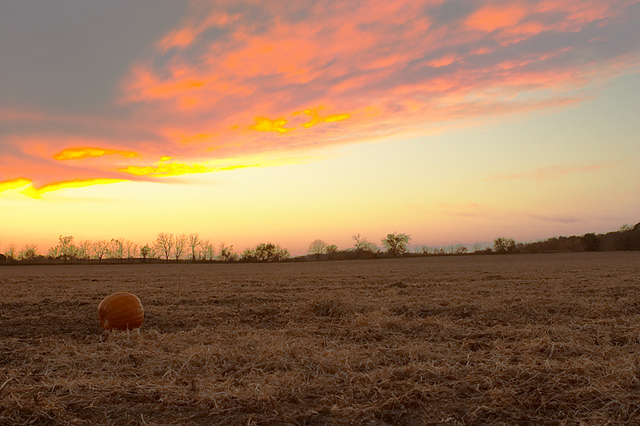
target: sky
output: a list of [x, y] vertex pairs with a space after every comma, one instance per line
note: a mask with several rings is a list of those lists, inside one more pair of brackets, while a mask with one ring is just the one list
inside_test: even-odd
[[73, 235], [75, 241], [119, 238], [150, 244], [158, 233], [195, 233], [215, 243], [232, 244], [237, 252], [269, 240], [296, 254], [304, 254], [311, 241], [319, 238], [344, 250], [354, 244], [350, 236], [358, 233], [380, 246], [380, 239], [393, 232], [409, 233], [412, 245], [472, 244], [505, 237], [525, 242], [557, 236], [611, 231], [640, 221], [640, 0], [515, 0], [398, 0], [307, 0], [1, 0], [0, 13], [0, 253], [9, 245], [37, 244], [41, 254], [58, 242], [59, 235]]

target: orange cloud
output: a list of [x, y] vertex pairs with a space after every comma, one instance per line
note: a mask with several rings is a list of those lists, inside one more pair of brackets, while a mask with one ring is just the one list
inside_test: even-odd
[[[129, 68], [113, 95], [119, 103], [105, 106], [101, 114], [61, 115], [39, 111], [4, 111], [0, 105], [0, 121], [20, 122], [0, 135], [0, 179], [6, 182], [27, 176], [39, 185], [64, 179], [147, 179], [223, 170], [216, 161], [223, 157], [227, 164], [248, 164], [241, 159], [274, 159], [321, 156], [328, 147], [389, 136], [421, 133], [426, 127], [474, 124], [504, 115], [565, 106], [591, 98], [599, 84], [628, 71], [640, 61], [640, 53], [628, 39], [635, 0], [612, 3], [593, 0], [530, 0], [469, 2], [443, 18], [443, 0], [330, 2], [318, 6], [292, 0], [255, 1], [251, 0], [194, 0], [180, 23], [157, 40], [154, 49]], [[38, 125], [46, 131], [30, 133]], [[57, 133], [46, 133], [53, 124]]]
[[223, 27], [235, 21], [239, 15], [214, 12], [203, 17], [201, 14], [195, 22], [187, 18], [183, 23], [184, 27], [178, 29], [171, 32], [158, 43], [158, 46], [163, 52], [173, 48], [185, 48], [191, 45], [203, 32], [212, 27]]
[[[275, 18], [262, 32], [248, 24], [240, 6], [234, 8], [235, 17], [233, 21], [226, 18], [225, 6], [212, 7], [208, 15], [201, 4], [182, 23], [184, 29], [198, 28], [199, 39], [189, 37], [191, 50], [202, 44], [197, 60], [179, 52], [172, 52], [166, 69], [156, 69], [149, 65], [139, 65], [127, 83], [124, 98], [131, 101], [175, 100], [157, 105], [159, 113], [186, 117], [179, 109], [191, 101], [197, 104], [195, 116], [224, 111], [221, 124], [205, 130], [223, 133], [235, 123], [246, 121], [247, 116], [259, 117], [251, 129], [278, 134], [290, 132], [292, 126], [286, 118], [270, 119], [265, 117], [283, 117], [302, 103], [343, 105], [350, 110], [369, 108], [387, 109], [389, 105], [422, 103], [423, 107], [411, 110], [425, 112], [431, 102], [419, 87], [447, 87], [446, 99], [464, 99], [464, 91], [479, 87], [498, 89], [509, 84], [510, 75], [493, 75], [491, 59], [484, 59], [474, 68], [454, 68], [446, 75], [425, 73], [418, 80], [410, 67], [430, 66], [435, 68], [459, 64], [468, 64], [471, 54], [466, 45], [481, 45], [470, 51], [476, 54], [494, 53], [500, 46], [530, 38], [543, 31], [565, 32], [560, 18], [543, 22], [544, 14], [564, 14], [583, 24], [604, 9], [588, 6], [586, 1], [574, 2], [575, 7], [554, 6], [545, 1], [484, 6], [450, 27], [440, 27], [436, 31], [422, 1], [409, 1], [385, 5], [372, 1], [343, 8], [337, 13], [330, 7], [325, 10], [313, 10], [314, 19], [291, 22]], [[505, 64], [523, 64], [534, 71], [539, 64], [522, 52], [517, 55], [494, 55]], [[225, 37], [204, 44], [204, 32], [211, 27], [224, 28]], [[269, 17], [298, 7], [288, 2], [278, 1], [272, 4]], [[411, 126], [412, 117], [395, 108], [400, 127]], [[551, 82], [557, 70], [550, 68], [541, 70]], [[311, 115], [304, 127], [309, 128], [322, 121]], [[411, 99], [394, 99], [399, 94], [412, 94]], [[535, 79], [530, 87], [545, 84], [541, 79]], [[575, 13], [578, 6], [591, 12]], [[478, 34], [476, 30], [496, 33], [489, 35]], [[353, 127], [353, 133], [359, 133], [358, 127]], [[224, 17], [212, 18], [221, 12]]]
[[135, 152], [110, 149], [82, 147], [78, 148], [67, 148], [52, 157], [59, 161], [76, 160], [94, 157], [101, 157], [111, 155], [116, 155], [128, 158], [137, 157], [140, 155]]
[[205, 143], [210, 141], [213, 137], [213, 135], [206, 133], [198, 133], [198, 134], [187, 136], [182, 137], [181, 140], [184, 143], [188, 144]]
[[435, 68], [447, 66], [453, 64], [456, 59], [456, 55], [454, 54], [448, 54], [436, 59], [427, 62], [427, 64]]
[[164, 52], [172, 48], [176, 47], [183, 48], [188, 46], [194, 41], [198, 34], [198, 30], [191, 28], [182, 28], [172, 32], [159, 42], [158, 45]]
[[227, 82], [218, 80], [216, 76], [211, 75], [194, 74], [193, 70], [176, 66], [171, 68], [167, 77], [161, 78], [144, 66], [135, 66], [131, 71], [132, 78], [123, 84], [123, 90], [126, 94], [122, 100], [128, 102], [152, 101], [156, 102], [171, 101], [176, 101], [175, 106], [182, 110], [188, 110], [202, 102], [210, 103], [220, 99], [222, 93], [234, 93], [237, 95], [249, 95], [253, 88], [242, 85], [232, 86]]
[[9, 190], [18, 190], [28, 196], [35, 199], [41, 199], [42, 194], [68, 188], [74, 188], [113, 183], [125, 181], [122, 179], [106, 179], [102, 178], [94, 179], [78, 179], [74, 180], [57, 182], [38, 187], [34, 186], [32, 180], [25, 178], [19, 178], [8, 181], [0, 182], [0, 193]]
[[271, 120], [265, 117], [255, 117], [256, 124], [250, 127], [256, 131], [265, 132], [271, 132], [284, 133], [288, 132], [293, 129], [284, 128], [288, 121], [282, 118]]
[[527, 10], [524, 6], [516, 3], [503, 4], [505, 5], [495, 6], [491, 5], [482, 8], [475, 12], [467, 19], [466, 24], [469, 28], [490, 32], [494, 31], [501, 28], [515, 26], [525, 17]]

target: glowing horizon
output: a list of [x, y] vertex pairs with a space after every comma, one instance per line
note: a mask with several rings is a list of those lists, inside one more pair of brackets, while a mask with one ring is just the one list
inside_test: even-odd
[[[43, 0], [34, 4], [0, 5], [0, 13], [13, 18], [1, 30], [0, 46], [7, 52], [0, 79], [0, 219], [13, 225], [0, 231], [0, 245], [32, 239], [51, 240], [51, 236], [33, 236], [35, 220], [41, 233], [58, 225], [68, 230], [50, 232], [108, 239], [127, 234], [146, 240], [184, 220], [199, 228], [183, 232], [217, 233], [206, 219], [207, 211], [224, 222], [226, 243], [233, 234], [246, 246], [281, 238], [298, 253], [315, 238], [340, 240], [344, 246], [353, 233], [368, 233], [373, 241], [393, 231], [412, 233], [414, 244], [445, 245], [449, 241], [471, 243], [505, 235], [528, 240], [562, 234], [613, 230], [640, 217], [640, 205], [632, 199], [639, 187], [640, 132], [635, 122], [640, 64], [640, 0], [626, 0], [604, 3], [593, 0], [572, 0], [561, 3], [545, 0], [459, 2], [439, 0], [367, 1], [326, 4], [288, 0], [177, 0], [170, 4], [116, 6], [91, 2], [54, 9]], [[108, 203], [119, 204], [133, 216], [145, 216], [145, 206], [164, 205], [168, 194], [182, 201], [153, 211], [159, 219], [133, 225], [120, 214], [101, 212]], [[47, 48], [20, 34], [37, 28], [48, 37]], [[76, 22], [99, 22], [102, 15], [105, 26], [78, 26]], [[143, 15], [150, 25], [140, 27], [135, 18]], [[90, 223], [94, 220], [104, 224], [98, 233]], [[288, 188], [263, 187], [265, 181]], [[74, 209], [92, 213], [76, 217]], [[379, 200], [397, 200], [387, 207]], [[80, 38], [86, 43], [65, 43]], [[596, 200], [607, 200], [608, 209]], [[53, 59], [46, 52], [60, 52]]]

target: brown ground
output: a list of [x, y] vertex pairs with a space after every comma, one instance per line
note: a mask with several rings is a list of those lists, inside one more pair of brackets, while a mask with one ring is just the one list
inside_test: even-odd
[[[271, 425], [290, 424], [449, 425], [605, 425], [640, 424], [640, 253], [573, 254], [447, 257], [292, 264], [125, 265], [0, 267], [0, 425], [208, 425], [212, 424]], [[145, 308], [145, 321], [139, 332], [101, 332], [97, 318], [97, 305], [104, 296], [124, 289], [138, 294]]]

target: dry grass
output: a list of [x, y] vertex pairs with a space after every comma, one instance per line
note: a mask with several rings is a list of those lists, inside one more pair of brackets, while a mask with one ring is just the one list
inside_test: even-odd
[[[44, 266], [0, 268], [0, 424], [24, 425], [241, 425], [388, 425], [512, 425], [640, 425], [640, 253], [583, 254], [499, 256], [255, 265]], [[105, 295], [124, 289], [138, 294], [146, 309], [145, 323], [138, 332], [101, 332], [97, 319], [97, 305]]]

